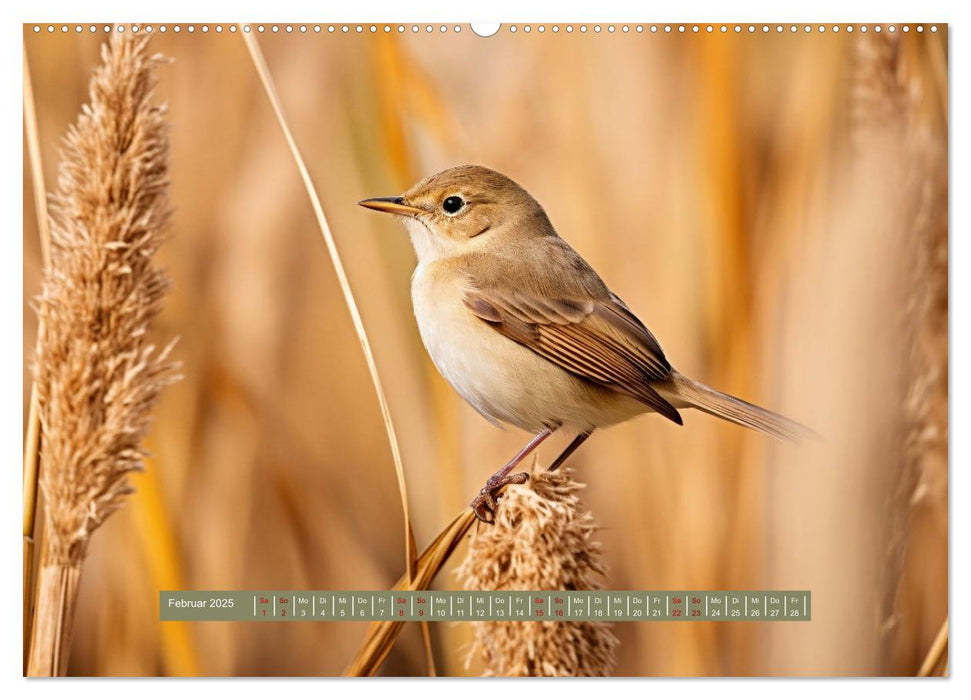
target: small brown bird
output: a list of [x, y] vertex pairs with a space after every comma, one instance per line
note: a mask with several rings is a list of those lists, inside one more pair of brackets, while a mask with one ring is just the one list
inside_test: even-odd
[[489, 479], [471, 506], [482, 521], [494, 517], [497, 490], [509, 483], [523, 483], [529, 476], [509, 473], [554, 430], [565, 429], [577, 435], [549, 469], [557, 469], [594, 431], [652, 410], [681, 426], [680, 408], [695, 408], [734, 423], [792, 440], [812, 431], [780, 415], [715, 390], [678, 373], [667, 360], [656, 338], [578, 253], [556, 233], [544, 209], [528, 192], [504, 175], [481, 166], [467, 165], [446, 170], [420, 181], [401, 196], [364, 199], [359, 205], [401, 216], [419, 260], [412, 279], [412, 299], [421, 337], [436, 367], [453, 388], [482, 415], [496, 425], [511, 424], [535, 435], [527, 445]]

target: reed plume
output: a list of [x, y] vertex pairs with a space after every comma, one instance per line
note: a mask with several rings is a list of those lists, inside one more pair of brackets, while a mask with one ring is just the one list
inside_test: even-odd
[[[605, 573], [601, 545], [593, 539], [598, 527], [589, 511], [582, 510], [578, 492], [585, 487], [575, 481], [569, 469], [549, 473], [534, 463], [532, 476], [527, 486], [509, 486], [497, 511], [495, 524], [474, 530], [467, 557], [457, 572], [468, 590], [599, 590]], [[473, 623], [475, 630], [469, 661], [478, 654], [484, 662], [484, 674], [490, 676], [606, 676], [614, 664], [618, 641], [606, 622], [486, 621]]]
[[148, 432], [152, 410], [163, 386], [175, 379], [168, 347], [160, 351], [147, 340], [149, 324], [158, 314], [169, 280], [153, 262], [171, 213], [168, 198], [168, 142], [164, 108], [153, 104], [156, 68], [163, 59], [147, 53], [147, 40], [116, 34], [102, 49], [102, 62], [90, 82], [90, 99], [65, 138], [56, 193], [52, 198], [51, 254], [39, 306], [40, 325], [35, 372], [42, 436], [40, 486], [45, 503], [44, 537], [28, 675], [61, 675], [65, 672], [80, 573], [90, 537], [131, 491], [127, 475], [142, 468], [142, 442]]
[[[851, 101], [855, 143], [859, 156], [877, 172], [883, 196], [891, 205], [884, 238], [900, 252], [896, 278], [897, 338], [899, 342], [898, 392], [903, 398], [898, 410], [892, 478], [886, 509], [888, 543], [883, 570], [885, 578], [880, 610], [884, 672], [899, 673], [909, 666], [916, 671], [925, 651], [913, 642], [941, 627], [946, 641], [947, 621], [936, 617], [936, 610], [922, 613], [931, 619], [914, 619], [914, 612], [905, 608], [911, 584], [903, 572], [922, 568], [907, 565], [909, 559], [946, 558], [946, 524], [927, 527], [936, 541], [933, 546], [914, 546], [920, 524], [947, 519], [947, 463], [948, 349], [946, 113], [939, 109], [940, 100], [933, 100], [933, 80], [926, 65], [935, 52], [943, 53], [942, 45], [928, 41], [919, 52], [901, 38], [887, 33], [857, 38], [855, 83]], [[909, 628], [924, 628], [923, 636]]]

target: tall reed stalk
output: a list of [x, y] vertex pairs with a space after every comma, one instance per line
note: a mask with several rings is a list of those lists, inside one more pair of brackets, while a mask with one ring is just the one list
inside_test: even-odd
[[[314, 184], [288, 124], [285, 114], [267, 65], [257, 40], [240, 25], [241, 33], [294, 160], [309, 198], [363, 352], [381, 412], [394, 464], [404, 519], [406, 572], [410, 581], [416, 581], [419, 560], [411, 521], [404, 467], [388, 401], [384, 391], [368, 336], [339, 253]], [[436, 675], [430, 632], [427, 623], [423, 622], [421, 626], [425, 651], [430, 675]]]
[[[36, 384], [32, 384], [30, 393], [27, 424], [24, 441], [23, 478], [23, 617], [24, 663], [26, 667], [33, 613], [33, 597], [38, 477], [40, 438], [40, 419]], [[23, 53], [24, 105], [24, 129], [31, 171], [34, 203], [42, 257], [43, 270], [49, 266], [50, 233], [46, 197], [46, 188], [39, 139], [33, 89], [26, 48]]]
[[405, 554], [406, 566], [410, 576], [415, 576], [417, 556], [409, 509], [406, 483], [400, 449], [386, 396], [381, 382], [373, 352], [354, 296], [328, 222], [312, 179], [290, 129], [268, 67], [257, 40], [241, 25], [239, 29], [292, 155], [309, 198], [343, 295], [364, 355], [383, 419], [395, 467], [403, 513], [405, 529]]
[[[936, 44], [925, 44], [919, 54], [901, 37], [886, 33], [858, 37], [855, 44], [855, 83], [851, 95], [854, 142], [859, 159], [878, 173], [883, 196], [889, 204], [884, 240], [899, 252], [895, 270], [891, 270], [895, 283], [898, 394], [903, 398], [894, 415], [894, 462], [884, 466], [890, 478], [884, 517], [887, 537], [879, 611], [883, 672], [892, 672], [901, 648], [913, 644], [908, 636], [898, 638], [903, 616], [899, 602], [907, 588], [907, 560], [916, 555], [913, 543], [922, 512], [946, 512], [948, 371], [947, 329], [948, 325], [947, 254], [948, 243], [946, 133], [937, 104], [926, 94], [933, 84], [921, 62], [941, 49]], [[940, 627], [946, 639], [946, 607], [943, 621], [931, 612], [925, 626]], [[935, 544], [946, 549], [946, 539]], [[909, 655], [923, 654], [915, 649]]]
[[92, 533], [121, 505], [130, 490], [127, 474], [142, 468], [143, 444], [161, 388], [175, 378], [173, 363], [167, 359], [171, 345], [160, 351], [147, 341], [149, 323], [158, 315], [168, 280], [153, 261], [169, 219], [168, 178], [168, 139], [163, 109], [152, 103], [160, 57], [147, 54], [147, 41], [116, 33], [102, 49], [102, 62], [90, 82], [90, 99], [66, 137], [52, 208], [50, 263], [44, 275], [35, 377], [42, 439], [39, 484], [45, 501], [44, 536], [28, 670], [30, 676], [63, 675], [66, 670], [82, 566]]
[[[505, 486], [496, 523], [475, 532], [467, 557], [456, 572], [471, 590], [597, 590], [604, 574], [600, 545], [592, 539], [597, 527], [590, 513], [581, 511], [577, 492], [583, 487], [573, 480], [571, 471], [544, 472], [534, 463], [530, 486]], [[618, 641], [607, 625], [592, 623], [497, 623], [477, 623], [469, 660], [477, 654], [484, 658], [486, 675], [536, 676], [540, 675], [607, 676], [614, 663]], [[402, 576], [392, 590], [426, 590], [477, 520], [471, 509], [466, 509], [455, 516], [419, 557], [416, 578]], [[402, 630], [404, 622], [373, 621], [358, 652], [341, 675], [348, 676], [372, 676], [377, 673]]]

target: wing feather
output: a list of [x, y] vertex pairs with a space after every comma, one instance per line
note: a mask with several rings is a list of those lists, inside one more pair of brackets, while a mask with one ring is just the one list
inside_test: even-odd
[[612, 294], [598, 300], [558, 298], [522, 290], [511, 292], [473, 287], [466, 292], [465, 305], [477, 316], [499, 332], [566, 370], [586, 380], [609, 387], [633, 397], [678, 424], [682, 423], [680, 413], [650, 385], [668, 378], [671, 369], [656, 339], [619, 298]]

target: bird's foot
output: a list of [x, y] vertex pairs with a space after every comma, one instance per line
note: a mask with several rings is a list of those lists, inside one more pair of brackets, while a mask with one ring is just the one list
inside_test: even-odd
[[525, 472], [500, 477], [494, 476], [489, 478], [477, 497], [471, 502], [470, 506], [479, 520], [488, 523], [493, 523], [499, 498], [498, 491], [509, 484], [522, 484], [528, 482], [529, 474]]

